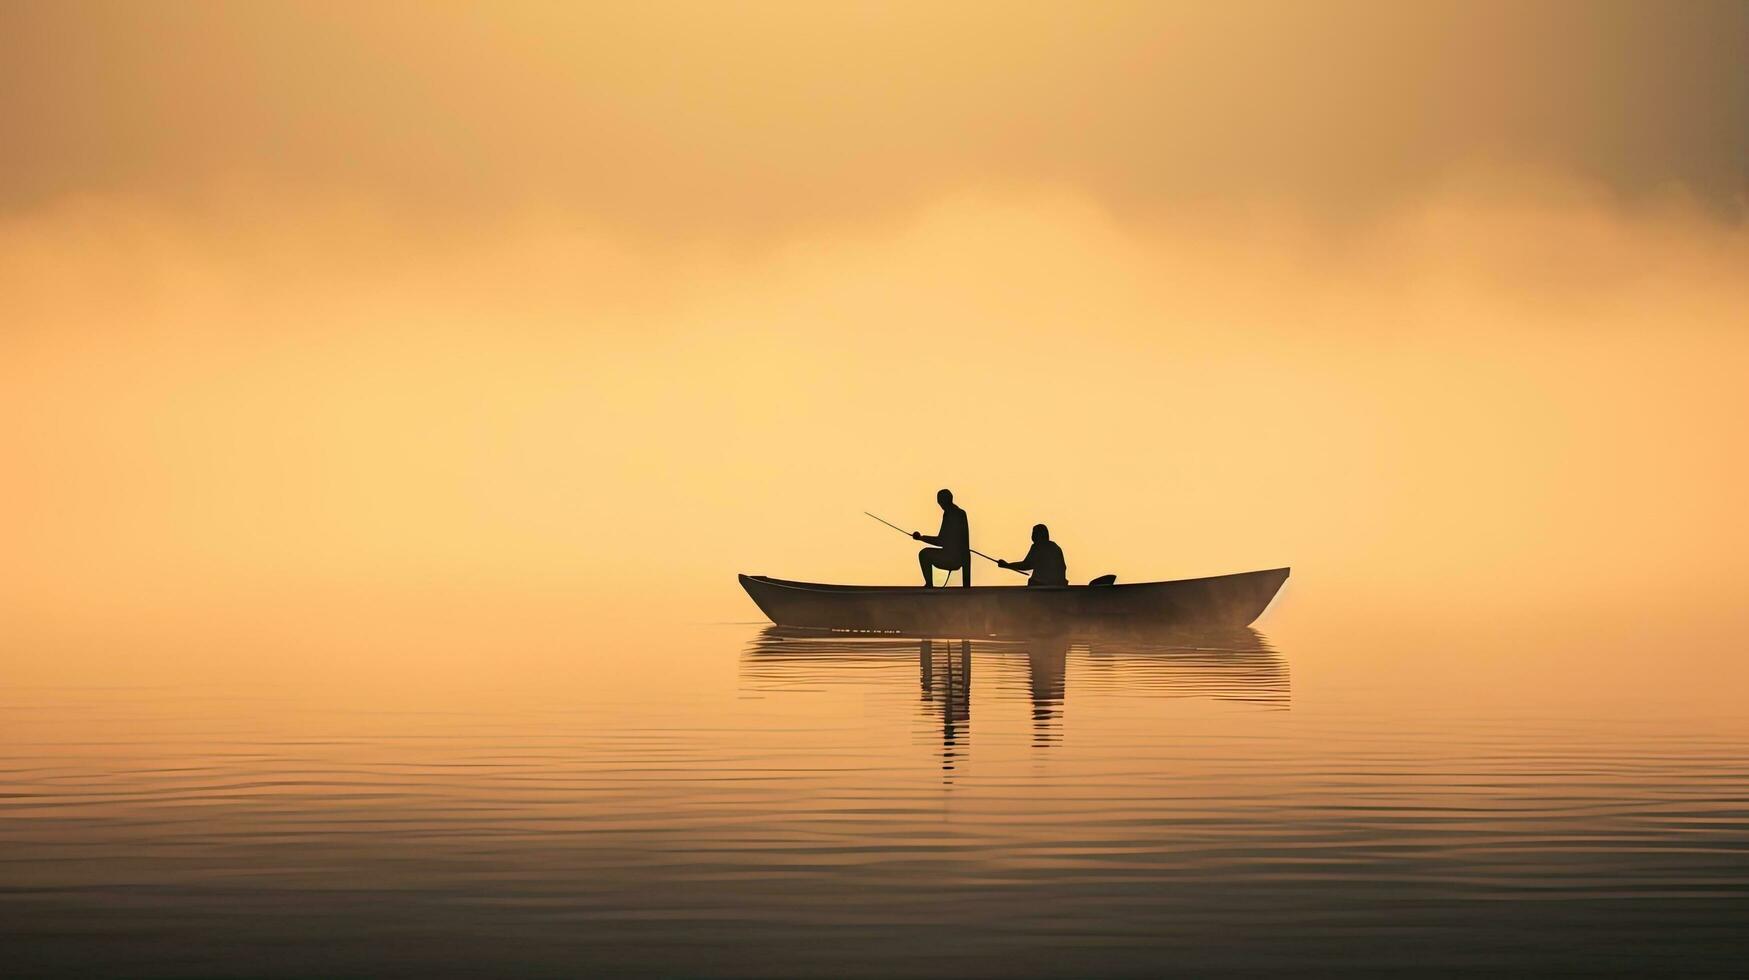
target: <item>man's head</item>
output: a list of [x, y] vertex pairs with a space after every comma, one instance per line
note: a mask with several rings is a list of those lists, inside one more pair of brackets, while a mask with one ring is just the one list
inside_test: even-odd
[[950, 489], [940, 489], [937, 494], [937, 500], [939, 505], [945, 510], [953, 503], [953, 495]]
[[1043, 524], [1035, 524], [1032, 529], [1032, 540], [1035, 542], [1043, 542], [1049, 540], [1049, 534], [1048, 527]]

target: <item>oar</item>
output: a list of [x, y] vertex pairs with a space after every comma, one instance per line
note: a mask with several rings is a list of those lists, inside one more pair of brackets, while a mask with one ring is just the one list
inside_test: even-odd
[[[880, 522], [909, 537], [913, 534], [892, 523], [869, 512], [863, 511], [866, 515]], [[971, 554], [979, 556], [1000, 566], [1001, 564], [998, 560], [968, 547]], [[1012, 568], [1008, 569], [1024, 576], [1029, 575], [1026, 571]]]

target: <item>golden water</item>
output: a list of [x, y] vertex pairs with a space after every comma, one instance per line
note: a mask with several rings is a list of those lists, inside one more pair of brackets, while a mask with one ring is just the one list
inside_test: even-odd
[[1330, 615], [1291, 588], [1255, 630], [1154, 643], [802, 637], [750, 623], [701, 623], [677, 607], [668, 621], [642, 624], [563, 603], [388, 605], [340, 601], [282, 618], [273, 630], [171, 621], [35, 634], [7, 652], [0, 811], [0, 937], [22, 973], [154, 976], [460, 974], [778, 975], [1205, 974], [1222, 970], [1726, 972], [1749, 948], [1749, 717], [1739, 702], [1749, 676], [1738, 645], [1695, 623], [1417, 625], [1417, 619]]

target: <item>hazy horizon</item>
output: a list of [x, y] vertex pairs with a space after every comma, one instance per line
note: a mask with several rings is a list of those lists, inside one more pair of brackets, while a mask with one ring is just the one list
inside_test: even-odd
[[604, 13], [529, 6], [491, 17], [459, 7], [7, 5], [0, 215], [0, 451], [23, 476], [0, 488], [0, 530], [16, 557], [0, 575], [10, 615], [35, 620], [419, 589], [572, 594], [651, 614], [677, 603], [708, 619], [750, 615], [734, 572], [852, 581], [909, 581], [910, 548], [859, 512], [926, 526], [937, 486], [960, 493], [982, 551], [1016, 552], [1035, 520], [1055, 527], [1077, 577], [1169, 578], [1292, 564], [1298, 585], [1427, 610], [1457, 592], [1477, 615], [1583, 614], [1638, 603], [1680, 615], [1717, 606], [1746, 567], [1740, 420], [1749, 416], [1744, 138], [1741, 6], [1600, 4], [1391, 6], [1359, 3], [1321, 8], [1114, 5], [1089, 8], [755, 5], [738, 13], [683, 5]]

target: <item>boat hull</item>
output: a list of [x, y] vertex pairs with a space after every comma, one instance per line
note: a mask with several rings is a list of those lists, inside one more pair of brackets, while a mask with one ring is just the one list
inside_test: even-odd
[[740, 583], [761, 611], [777, 625], [803, 628], [924, 634], [943, 636], [977, 636], [1084, 629], [1107, 630], [1248, 626], [1265, 610], [1289, 575], [1287, 567], [1197, 579], [1102, 586], [1027, 587], [903, 587], [831, 585], [740, 574]]

